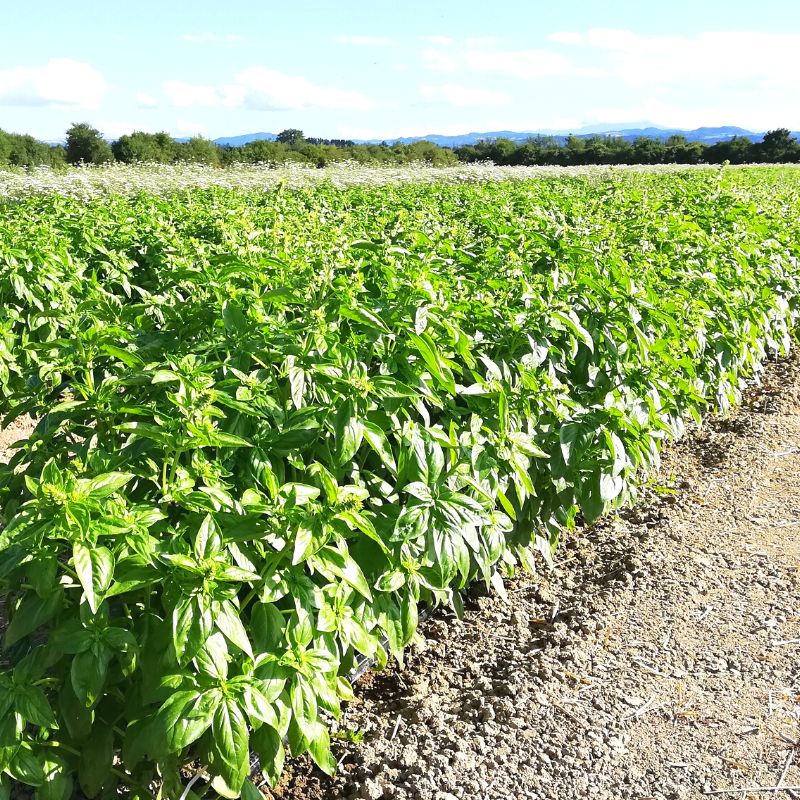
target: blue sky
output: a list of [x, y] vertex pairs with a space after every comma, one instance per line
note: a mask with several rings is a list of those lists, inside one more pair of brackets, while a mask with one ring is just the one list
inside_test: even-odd
[[14, 6], [0, 26], [0, 128], [58, 140], [72, 121], [90, 121], [111, 139], [133, 129], [216, 136], [298, 127], [315, 136], [365, 138], [491, 130], [575, 129], [591, 124], [649, 122], [678, 127], [730, 124], [761, 130], [784, 125], [800, 130], [800, 3], [680, 0], [667, 3], [510, 0], [424, 0], [351, 2], [240, 0], [236, 3], [196, 0], [191, 4], [151, 0], [127, 4], [78, 0], [42, 0]]

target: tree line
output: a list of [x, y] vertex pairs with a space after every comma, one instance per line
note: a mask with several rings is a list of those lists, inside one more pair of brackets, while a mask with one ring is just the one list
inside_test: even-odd
[[711, 145], [675, 135], [664, 140], [644, 137], [630, 141], [619, 137], [597, 135], [590, 137], [568, 136], [565, 140], [554, 137], [538, 136], [519, 142], [501, 138], [449, 149], [424, 140], [408, 144], [359, 144], [350, 140], [307, 137], [298, 129], [285, 129], [273, 140], [257, 140], [238, 146], [219, 145], [201, 135], [178, 142], [167, 133], [134, 132], [109, 143], [96, 128], [86, 122], [70, 126], [64, 145], [52, 145], [38, 141], [30, 136], [0, 131], [0, 166], [31, 167], [42, 165], [56, 167], [72, 164], [135, 163], [197, 163], [222, 167], [240, 163], [274, 163], [297, 162], [321, 167], [339, 161], [354, 161], [366, 164], [402, 164], [422, 161], [436, 166], [452, 165], [461, 162], [490, 162], [500, 165], [551, 165], [624, 164], [777, 163], [800, 162], [800, 143], [784, 128], [769, 131], [759, 143], [742, 136]]
[[664, 140], [646, 137], [627, 140], [620, 137], [598, 135], [589, 137], [568, 136], [564, 142], [555, 137], [536, 136], [519, 143], [506, 139], [484, 140], [475, 144], [456, 148], [455, 152], [461, 162], [480, 162], [489, 161], [499, 165], [561, 165], [565, 166], [599, 164], [692, 164], [729, 162], [733, 164], [756, 163], [800, 163], [800, 142], [793, 138], [789, 130], [782, 128], [767, 132], [759, 143], [741, 135], [711, 145], [698, 141], [690, 141], [681, 135], [673, 135]]
[[337, 161], [354, 161], [363, 163], [402, 164], [422, 161], [437, 166], [458, 164], [458, 158], [453, 151], [425, 141], [408, 144], [358, 144], [350, 140], [308, 138], [298, 129], [283, 130], [275, 140], [258, 140], [237, 147], [221, 145], [201, 136], [192, 137], [185, 141], [176, 141], [167, 133], [134, 132], [109, 143], [96, 128], [87, 123], [71, 125], [67, 132], [64, 145], [50, 145], [36, 141], [33, 137], [7, 133], [0, 129], [0, 166], [30, 167], [40, 165], [52, 166], [86, 164], [101, 164], [113, 162], [132, 163], [142, 162], [168, 164], [186, 162], [222, 167], [240, 163], [274, 163], [297, 162], [321, 167]]

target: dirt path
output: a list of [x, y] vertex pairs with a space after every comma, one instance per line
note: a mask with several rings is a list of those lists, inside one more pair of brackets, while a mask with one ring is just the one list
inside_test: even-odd
[[[574, 535], [560, 553], [556, 572], [511, 582], [508, 605], [496, 596], [474, 596], [463, 623], [443, 614], [423, 625], [426, 646], [412, 655], [405, 669], [366, 677], [340, 725], [344, 737], [337, 746], [341, 775], [330, 781], [301, 760], [276, 796], [287, 798], [387, 798], [429, 800], [477, 798], [696, 798], [717, 790], [800, 785], [800, 358], [769, 367], [763, 389], [751, 392], [745, 407], [729, 420], [715, 421], [668, 452], [660, 479], [635, 510]], [[715, 797], [800, 797], [795, 793], [732, 792]]]

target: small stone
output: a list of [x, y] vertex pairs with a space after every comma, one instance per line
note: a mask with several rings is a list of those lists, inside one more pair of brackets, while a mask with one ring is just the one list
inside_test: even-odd
[[366, 779], [360, 787], [359, 797], [365, 800], [379, 800], [384, 797], [384, 786], [378, 780], [372, 779]]
[[404, 748], [400, 757], [400, 763], [402, 767], [409, 769], [417, 765], [419, 760], [419, 756], [416, 749], [413, 746], [409, 745]]

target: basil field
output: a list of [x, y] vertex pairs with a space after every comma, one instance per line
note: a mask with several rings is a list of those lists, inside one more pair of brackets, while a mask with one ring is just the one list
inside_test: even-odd
[[0, 178], [0, 412], [4, 425], [29, 416], [37, 425], [0, 472], [0, 799], [26, 786], [41, 800], [127, 796], [133, 798], [262, 797], [251, 776], [254, 755], [265, 780], [278, 782], [286, 756], [307, 753], [325, 772], [336, 770], [327, 724], [352, 695], [352, 671], [365, 657], [381, 667], [413, 643], [420, 610], [445, 603], [460, 613], [463, 589], [478, 580], [501, 594], [506, 576], [543, 568], [569, 530], [636, 500], [637, 490], [658, 468], [661, 446], [709, 413], [729, 409], [766, 359], [788, 351], [800, 316], [800, 169], [791, 167], [634, 170], [535, 171], [469, 168], [403, 174], [308, 171], [309, 181], [272, 171], [169, 174], [140, 168]]

